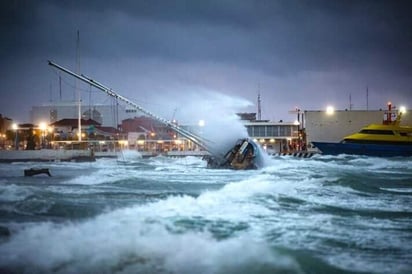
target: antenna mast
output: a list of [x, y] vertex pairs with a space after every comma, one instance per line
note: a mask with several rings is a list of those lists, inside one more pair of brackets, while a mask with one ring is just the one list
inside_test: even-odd
[[368, 85], [366, 88], [366, 110], [368, 110], [368, 95], [369, 97], [368, 92]]
[[261, 120], [261, 102], [260, 89], [260, 85], [259, 83], [258, 90], [258, 120]]

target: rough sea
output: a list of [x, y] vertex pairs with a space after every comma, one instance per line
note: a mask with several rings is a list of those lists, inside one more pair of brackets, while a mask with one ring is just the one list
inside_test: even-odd
[[[258, 170], [238, 171], [206, 168], [206, 162], [196, 157], [174, 158], [159, 157], [143, 159], [133, 152], [126, 152], [117, 159], [100, 159], [91, 163], [53, 162], [0, 164], [0, 273], [252, 273], [412, 273], [412, 158], [377, 158], [342, 155], [333, 157], [317, 155], [308, 159], [287, 156], [269, 158], [265, 168]], [[42, 175], [23, 177], [23, 171], [28, 168], [49, 168], [52, 177]]]

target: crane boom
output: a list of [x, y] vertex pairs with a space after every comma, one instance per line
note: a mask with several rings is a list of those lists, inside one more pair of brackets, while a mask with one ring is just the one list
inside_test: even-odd
[[174, 123], [156, 115], [140, 106], [127, 98], [117, 93], [110, 88], [107, 87], [93, 79], [84, 75], [80, 75], [69, 70], [49, 60], [48, 64], [74, 77], [95, 87], [108, 95], [118, 99], [129, 105], [150, 117], [160, 122], [190, 140], [194, 143], [211, 153], [211, 148], [205, 143], [210, 141], [206, 140], [198, 135], [183, 128], [178, 126]]

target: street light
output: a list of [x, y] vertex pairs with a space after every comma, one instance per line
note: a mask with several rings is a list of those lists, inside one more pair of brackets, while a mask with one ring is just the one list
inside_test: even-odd
[[39, 125], [39, 127], [41, 131], [41, 148], [44, 148], [44, 144], [45, 132], [47, 128], [47, 124], [44, 122], [40, 122]]
[[48, 141], [50, 142], [50, 146], [47, 148], [52, 148], [54, 143], [54, 127], [52, 126], [48, 126], [47, 129], [47, 136], [49, 137]]
[[18, 133], [17, 135], [18, 125], [15, 123], [13, 123], [12, 126], [12, 128], [15, 132], [15, 150], [18, 150], [18, 145], [17, 140], [18, 136], [17, 138]]
[[333, 106], [328, 106], [326, 109], [326, 114], [328, 115], [332, 115], [334, 112], [335, 111]]

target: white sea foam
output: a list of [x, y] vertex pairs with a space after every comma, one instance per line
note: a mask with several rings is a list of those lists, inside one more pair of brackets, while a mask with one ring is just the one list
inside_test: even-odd
[[118, 160], [127, 161], [133, 161], [142, 159], [142, 155], [139, 151], [135, 150], [125, 149], [126, 150], [122, 150], [118, 155]]
[[381, 190], [385, 190], [390, 192], [401, 193], [412, 193], [412, 188], [380, 188]]
[[[394, 197], [381, 194], [375, 194], [369, 198], [361, 193], [361, 191], [346, 183], [342, 185], [338, 182], [346, 175], [346, 180], [353, 178], [357, 180], [366, 174], [365, 172], [371, 172], [371, 176], [378, 176], [379, 173], [384, 174], [388, 174], [384, 168], [396, 169], [398, 161], [384, 159], [376, 162], [377, 158], [357, 157], [350, 156], [349, 162], [343, 161], [339, 161], [334, 157], [328, 157], [327, 162], [323, 156], [321, 158], [315, 159], [301, 159], [297, 158], [281, 159], [272, 159], [272, 164], [263, 170], [278, 177], [278, 184], [288, 184], [290, 188], [285, 195], [293, 197], [315, 204], [326, 206], [340, 207], [346, 209], [388, 211], [398, 212], [400, 211], [411, 212], [407, 202], [403, 201], [408, 197]], [[346, 160], [349, 156], [341, 155], [339, 156]], [[369, 187], [373, 187], [373, 183], [369, 181]], [[377, 195], [381, 195], [379, 199], [375, 199]], [[356, 181], [352, 183], [356, 187]], [[402, 174], [402, 167], [400, 167], [400, 171]], [[322, 187], [322, 191], [317, 190]], [[363, 182], [357, 182], [361, 185]]]
[[25, 199], [31, 195], [33, 195], [33, 191], [30, 188], [26, 187], [22, 187], [18, 185], [12, 184], [8, 185], [0, 184], [0, 202], [9, 202], [20, 201]]
[[204, 160], [200, 157], [190, 156], [185, 156], [187, 157], [182, 157], [174, 158], [173, 161], [175, 164], [180, 165], [187, 166], [206, 167], [206, 161]]
[[2, 258], [0, 262], [0, 266], [25, 266], [27, 270], [39, 270], [48, 272], [54, 270], [61, 272], [108, 272], [118, 270], [114, 272], [137, 273], [141, 272], [190, 273], [198, 272], [205, 273], [236, 273], [246, 267], [253, 269], [258, 269], [263, 265], [272, 269], [291, 270], [295, 273], [299, 273], [299, 266], [292, 258], [273, 252], [267, 244], [253, 241], [245, 235], [217, 242], [209, 233], [196, 233], [172, 234], [163, 227], [156, 223], [149, 224], [129, 219], [120, 223], [102, 216], [95, 220], [80, 224], [70, 224], [63, 226], [44, 224], [29, 228], [15, 236], [11, 241], [1, 246]]
[[[301, 272], [298, 263], [286, 255], [280, 255], [275, 251], [277, 245], [294, 250], [312, 250], [315, 257], [320, 257], [334, 265], [350, 271], [371, 271], [380, 264], [379, 254], [391, 250], [403, 254], [410, 254], [409, 233], [410, 220], [401, 214], [410, 214], [410, 195], [396, 195], [400, 187], [374, 186], [373, 176], [368, 183], [368, 187], [377, 190], [371, 192], [359, 190], [353, 178], [365, 178], [365, 174], [379, 174], [380, 170], [374, 159], [358, 157], [326, 158], [322, 156], [310, 159], [289, 158], [271, 159], [269, 165], [261, 170], [240, 171], [204, 169], [194, 158], [157, 158], [144, 160], [145, 168], [128, 164], [117, 164], [116, 160], [99, 160], [91, 165], [91, 171], [87, 173], [87, 167], [78, 183], [83, 184], [85, 179], [100, 184], [105, 182], [114, 184], [119, 180], [143, 179], [161, 190], [168, 189], [170, 183], [183, 189], [190, 188], [186, 183], [203, 185], [198, 196], [183, 195], [172, 196], [159, 200], [115, 210], [82, 222], [57, 224], [46, 223], [36, 224], [24, 223], [25, 229], [18, 228], [7, 241], [0, 245], [0, 268], [25, 266], [25, 271], [73, 273], [77, 272], [166, 273], [231, 273], [260, 271], [251, 267], [267, 266], [273, 272]], [[394, 262], [388, 264], [397, 272], [405, 260], [389, 254]], [[405, 161], [392, 159], [385, 162], [385, 166], [397, 170], [396, 163]], [[229, 234], [222, 239], [217, 237], [213, 226]], [[62, 187], [51, 191], [64, 192], [70, 181], [62, 181]], [[357, 264], [352, 263], [353, 251], [357, 257]], [[92, 193], [96, 187], [83, 188]], [[207, 190], [207, 184], [213, 184], [213, 190]], [[392, 216], [385, 218], [386, 213]]]
[[86, 170], [85, 174], [83, 173], [70, 179], [63, 182], [65, 184], [93, 185], [100, 184], [108, 183], [112, 183], [116, 180], [117, 181], [122, 180], [131, 176], [132, 171], [126, 171], [126, 167], [120, 164], [118, 164], [114, 160], [110, 161], [101, 161], [94, 163], [91, 169], [90, 168]]
[[[180, 220], [195, 220], [199, 215], [210, 221], [247, 222], [259, 215], [272, 214], [266, 208], [256, 203], [246, 203], [248, 199], [256, 195], [273, 191], [273, 186], [268, 180], [269, 176], [263, 175], [239, 182], [230, 183], [218, 191], [205, 192], [196, 198], [185, 196], [170, 197], [164, 200], [149, 204], [116, 210], [82, 223], [51, 224], [45, 223], [28, 227], [11, 237], [10, 241], [0, 246], [1, 259], [0, 266], [17, 266], [25, 262], [26, 269], [36, 269], [46, 272], [57, 269], [63, 272], [118, 270], [128, 272], [217, 273], [235, 273], [246, 269], [257, 270], [262, 267], [273, 270], [300, 272], [299, 265], [291, 258], [273, 251], [263, 238], [249, 236], [253, 231], [240, 232], [227, 240], [216, 240], [209, 231], [187, 231], [177, 234], [170, 231], [176, 230], [174, 222]], [[254, 226], [251, 221], [252, 231]]]
[[201, 159], [203, 158], [191, 156], [174, 158], [170, 157], [159, 156], [151, 159], [151, 163], [155, 166], [155, 171], [172, 171], [170, 172], [179, 171], [188, 171], [191, 173], [198, 168], [204, 169], [208, 163], [205, 161]]

